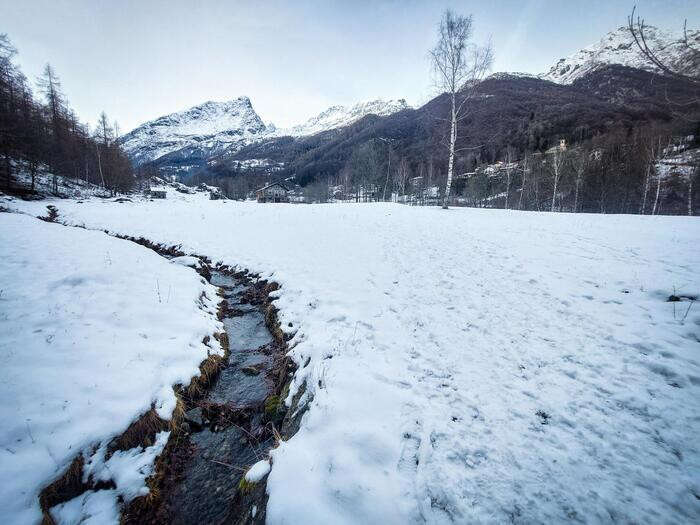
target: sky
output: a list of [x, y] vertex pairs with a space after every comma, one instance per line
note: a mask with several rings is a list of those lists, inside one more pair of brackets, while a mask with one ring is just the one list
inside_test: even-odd
[[331, 106], [381, 98], [404, 98], [411, 105], [420, 105], [435, 96], [427, 53], [434, 45], [440, 16], [446, 7], [474, 16], [475, 43], [493, 42], [495, 57], [493, 71], [540, 73], [549, 69], [557, 60], [599, 40], [607, 32], [624, 25], [634, 3], [648, 22], [665, 29], [680, 30], [686, 17], [690, 28], [700, 27], [700, 0], [503, 0], [481, 1], [353, 0], [239, 1], [145, 0], [0, 0], [0, 33], [7, 33], [19, 52], [17, 62], [27, 77], [34, 80], [49, 61], [62, 81], [63, 90], [82, 122], [94, 123], [103, 109], [124, 133], [146, 121], [211, 100], [229, 100], [246, 94], [263, 120], [282, 127], [300, 123]]

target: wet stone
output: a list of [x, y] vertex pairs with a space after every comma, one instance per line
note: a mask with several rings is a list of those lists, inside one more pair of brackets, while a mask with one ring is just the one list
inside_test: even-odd
[[201, 407], [197, 407], [190, 410], [185, 413], [185, 417], [188, 421], [197, 425], [201, 427], [204, 425], [204, 420], [202, 411]]
[[242, 303], [247, 288], [230, 276], [212, 269], [210, 283], [223, 289], [223, 298], [226, 302], [225, 316], [222, 320], [229, 340], [229, 364], [223, 369], [206, 397], [205, 402], [240, 409], [252, 409], [252, 416], [248, 421], [215, 426], [214, 430], [205, 426], [205, 418], [199, 406], [185, 413], [185, 419], [202, 430], [189, 436], [193, 451], [182, 474], [181, 480], [168, 495], [169, 523], [177, 524], [229, 522], [238, 484], [246, 468], [264, 458], [273, 443], [271, 438], [262, 439], [265, 420], [265, 401], [273, 395], [274, 384], [267, 378], [274, 364], [273, 357], [265, 353], [273, 339], [265, 323], [264, 315], [257, 307]]

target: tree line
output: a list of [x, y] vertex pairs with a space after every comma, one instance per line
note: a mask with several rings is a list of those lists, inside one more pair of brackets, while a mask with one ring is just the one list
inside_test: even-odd
[[[562, 145], [553, 144], [557, 134], [547, 133], [531, 122], [505, 133], [494, 133], [490, 140], [459, 139], [465, 128], [470, 136], [474, 130], [473, 111], [482, 95], [479, 91], [492, 58], [491, 45], [479, 46], [471, 42], [472, 18], [460, 16], [448, 10], [441, 20], [437, 45], [430, 53], [436, 78], [436, 84], [447, 104], [435, 104], [434, 118], [445, 123], [445, 134], [414, 148], [415, 136], [408, 139], [375, 136], [356, 145], [336, 175], [311, 183], [316, 200], [338, 198], [360, 201], [397, 200], [419, 204], [453, 204], [544, 211], [659, 214], [695, 214], [698, 208], [697, 199], [700, 122], [687, 113], [698, 105], [694, 87], [699, 79], [655, 63], [661, 72], [674, 80], [671, 91], [664, 87], [665, 101], [670, 105], [673, 118], [669, 119], [658, 105], [658, 94], [643, 83], [655, 74], [645, 72], [628, 80], [641, 88], [643, 106], [608, 108], [594, 99], [578, 101], [576, 88], [569, 95], [573, 102], [557, 109], [570, 115], [569, 125], [558, 134]], [[610, 118], [610, 109], [615, 109], [613, 124], [602, 130], [587, 128], [590, 118], [580, 120], [574, 117], [590, 109]], [[594, 74], [609, 81], [617, 75], [631, 73], [612, 67]], [[630, 21], [630, 30], [636, 43], [643, 42], [644, 23], [638, 21], [635, 29]], [[689, 150], [685, 158], [678, 157], [679, 139], [683, 140], [682, 149]], [[489, 119], [480, 119], [477, 132], [490, 124]], [[681, 119], [674, 108], [684, 105], [686, 113]], [[501, 88], [501, 98], [512, 96]], [[527, 83], [526, 79], [513, 79], [513, 83]], [[646, 118], [639, 118], [640, 110]]]
[[[36, 186], [36, 178], [41, 171], [48, 171], [52, 176], [52, 191], [58, 193], [58, 176], [80, 180], [102, 187], [111, 194], [128, 191], [135, 185], [136, 178], [130, 162], [118, 144], [119, 132], [117, 123], [111, 124], [103, 111], [93, 131], [87, 125], [80, 123], [62, 90], [60, 79], [51, 65], [47, 64], [36, 83], [38, 93], [36, 98], [29, 82], [15, 62], [17, 51], [6, 34], [0, 34], [0, 156], [2, 160], [0, 186], [7, 191], [34, 193]], [[27, 175], [28, 184], [22, 184], [18, 179], [20, 171]]]

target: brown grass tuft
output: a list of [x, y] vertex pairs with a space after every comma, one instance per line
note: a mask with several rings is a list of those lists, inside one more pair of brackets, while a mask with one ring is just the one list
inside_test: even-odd
[[185, 390], [188, 402], [200, 398], [206, 391], [213, 382], [226, 363], [226, 359], [219, 355], [211, 355], [200, 364], [200, 375], [192, 379], [189, 386]]
[[154, 408], [152, 408], [129, 425], [129, 427], [122, 434], [111, 441], [108, 447], [106, 457], [109, 458], [116, 450], [128, 450], [137, 446], [146, 447], [151, 446], [154, 442], [155, 436], [158, 432], [170, 430], [170, 423], [159, 416]]
[[268, 302], [265, 309], [265, 323], [277, 343], [281, 345], [286, 345], [286, 337], [282, 329], [278, 319], [278, 310], [272, 303]]
[[80, 495], [88, 488], [82, 481], [84, 459], [82, 455], [78, 455], [71, 463], [64, 473], [57, 479], [42, 490], [39, 495], [39, 501], [43, 516], [42, 519], [42, 524], [52, 525], [56, 524], [49, 512], [50, 508]]

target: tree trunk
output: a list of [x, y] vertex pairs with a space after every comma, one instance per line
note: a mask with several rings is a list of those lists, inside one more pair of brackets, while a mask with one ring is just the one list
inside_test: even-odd
[[657, 173], [657, 186], [655, 198], [652, 213], [653, 216], [657, 213], [657, 209], [660, 191], [661, 179], [660, 173]]
[[640, 208], [640, 214], [645, 214], [646, 204], [647, 197], [650, 183], [650, 166], [647, 166], [646, 171], [645, 182], [642, 202]]
[[579, 190], [580, 189], [581, 175], [579, 172], [577, 175], [575, 190], [575, 199], [573, 212], [576, 213], [578, 212]]
[[693, 215], [692, 199], [693, 195], [693, 179], [694, 173], [690, 173], [692, 174], [689, 174], [688, 189], [688, 215], [691, 216]]
[[11, 186], [11, 165], [9, 155], [6, 153], [4, 156], [5, 166], [6, 186], [7, 190], [10, 190]]
[[451, 126], [449, 150], [448, 169], [446, 186], [443, 204], [443, 209], [447, 209], [448, 205], [452, 181], [453, 176], [454, 160], [455, 153], [456, 133], [457, 120], [455, 94], [453, 92], [451, 100]]
[[387, 171], [384, 188], [383, 193], [383, 201], [386, 201], [386, 192], [388, 184], [390, 172], [391, 152], [389, 153]]
[[508, 168], [506, 171], [507, 178], [506, 187], [505, 208], [506, 209], [510, 208], [509, 207], [509, 194], [510, 182], [511, 178], [510, 171]]
[[105, 183], [101, 162], [101, 156], [99, 150], [99, 145], [96, 144], [96, 148], [98, 164], [98, 167], [100, 175], [103, 188], [105, 187]]
[[559, 170], [555, 167], [554, 185], [553, 189], [553, 193], [551, 205], [551, 210], [549, 211], [554, 212], [555, 210], [555, 202], [557, 189], [558, 181], [558, 176], [557, 171]]

